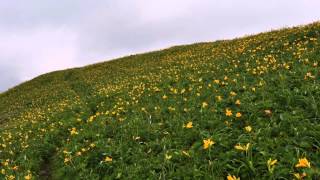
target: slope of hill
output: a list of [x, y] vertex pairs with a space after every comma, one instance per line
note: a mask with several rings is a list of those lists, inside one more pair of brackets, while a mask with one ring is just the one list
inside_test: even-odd
[[0, 95], [0, 179], [165, 179], [180, 179], [185, 178], [208, 179], [273, 179], [289, 179], [298, 178], [320, 179], [320, 23], [314, 23], [309, 25], [269, 32], [237, 39], [173, 47], [165, 50], [132, 56], [90, 66], [45, 74], [10, 90]]

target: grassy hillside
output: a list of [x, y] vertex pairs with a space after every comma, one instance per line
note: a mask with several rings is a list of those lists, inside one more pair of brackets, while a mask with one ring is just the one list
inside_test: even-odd
[[237, 39], [173, 47], [165, 50], [127, 57], [90, 66], [45, 74], [10, 90], [0, 95], [0, 179], [191, 179], [223, 179], [234, 180], [239, 179], [320, 179], [320, 23], [314, 23], [309, 25], [269, 32]]

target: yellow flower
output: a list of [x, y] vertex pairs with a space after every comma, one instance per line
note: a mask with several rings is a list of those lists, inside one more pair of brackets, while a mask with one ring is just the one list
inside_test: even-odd
[[246, 151], [247, 152], [250, 146], [250, 143], [246, 143], [248, 144], [244, 146], [245, 145], [242, 145], [238, 144], [233, 147], [236, 149], [242, 151]]
[[112, 160], [112, 157], [106, 156], [104, 161], [107, 162], [112, 162], [113, 158]]
[[237, 118], [239, 118], [243, 115], [239, 112], [237, 112], [236, 115]]
[[220, 96], [216, 96], [216, 98], [218, 101], [222, 101], [222, 97]]
[[165, 158], [166, 160], [170, 160], [172, 157], [172, 155], [165, 154]]
[[190, 154], [187, 152], [183, 150], [182, 153], [183, 154], [186, 156], [190, 157]]
[[11, 160], [8, 159], [2, 163], [4, 167], [5, 166], [8, 166], [9, 165], [9, 161]]
[[207, 149], [216, 143], [209, 138], [208, 139], [204, 139], [203, 142], [203, 149]]
[[93, 143], [92, 142], [89, 146], [92, 148], [94, 148], [96, 145]]
[[166, 100], [168, 98], [165, 94], [164, 96], [163, 94], [162, 99]]
[[230, 126], [232, 124], [228, 121], [224, 121], [225, 125]]
[[271, 110], [266, 110], [264, 111], [266, 115], [270, 116], [272, 114]]
[[8, 175], [8, 180], [14, 180], [15, 178], [15, 176], [11, 175], [9, 177]]
[[214, 80], [214, 83], [219, 84], [220, 82], [220, 80], [216, 80], [218, 79]]
[[306, 167], [310, 168], [311, 166], [309, 161], [305, 158], [300, 158], [298, 163], [297, 163], [295, 167], [300, 168], [301, 167], [302, 168], [306, 168]]
[[76, 128], [72, 128], [70, 132], [71, 135], [77, 135], [78, 133]]
[[156, 92], [160, 92], [160, 89], [157, 87], [155, 87], [154, 90]]
[[33, 175], [29, 174], [24, 177], [26, 179], [24, 180], [29, 180], [33, 177], [31, 176]]
[[274, 166], [277, 162], [276, 158], [275, 160], [273, 160], [270, 158], [267, 162], [267, 164], [269, 167]]
[[228, 116], [232, 116], [232, 111], [230, 109], [226, 109], [225, 115]]
[[230, 94], [232, 96], [236, 96], [237, 94], [233, 91], [231, 91]]
[[189, 122], [185, 125], [183, 126], [188, 129], [193, 128], [193, 123], [191, 121]]
[[70, 158], [65, 158], [64, 161], [64, 163], [66, 163], [70, 162]]
[[94, 121], [95, 116], [90, 116], [88, 122], [90, 122], [90, 123]]
[[236, 100], [235, 104], [238, 105], [242, 104], [241, 103], [239, 99], [237, 100]]
[[307, 75], [304, 76], [304, 79], [311, 78], [309, 79], [314, 79], [316, 77], [312, 75], [313, 74], [309, 72], [305, 74]]
[[307, 176], [307, 174], [305, 172], [301, 174], [297, 173], [295, 173], [293, 174], [296, 179], [300, 180]]
[[251, 132], [252, 131], [252, 127], [250, 126], [246, 126], [245, 129], [247, 132]]
[[208, 105], [208, 103], [207, 102], [203, 102], [202, 104], [202, 108], [206, 108]]
[[237, 177], [233, 175], [228, 174], [230, 175], [227, 176], [227, 180], [240, 180], [240, 177]]

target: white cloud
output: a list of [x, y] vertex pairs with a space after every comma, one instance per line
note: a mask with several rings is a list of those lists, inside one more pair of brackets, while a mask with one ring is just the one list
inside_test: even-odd
[[47, 27], [43, 27], [38, 29], [30, 31], [27, 30], [16, 33], [0, 32], [0, 47], [1, 51], [0, 56], [0, 62], [1, 66], [7, 65], [14, 66], [16, 70], [12, 76], [18, 76], [21, 81], [28, 80], [34, 77], [47, 72], [72, 67], [79, 65], [79, 62], [76, 61], [77, 51], [77, 37], [75, 33], [71, 32], [64, 28], [54, 29]]
[[219, 39], [231, 38], [240, 36], [283, 27], [309, 23], [320, 19], [319, 7], [320, 1], [316, 0], [181, 0], [113, 0], [106, 1], [98, 0], [94, 1], [78, 0], [72, 0], [57, 2], [53, 0], [40, 1], [34, 0], [26, 1], [12, 0], [8, 1], [4, 0], [0, 2], [0, 68], [9, 67], [10, 71], [6, 71], [6, 76], [1, 76], [0, 87], [9, 87], [7, 79], [15, 79], [15, 82], [26, 80], [49, 71], [87, 64], [134, 53], [160, 49], [170, 46], [203, 41], [213, 41]]

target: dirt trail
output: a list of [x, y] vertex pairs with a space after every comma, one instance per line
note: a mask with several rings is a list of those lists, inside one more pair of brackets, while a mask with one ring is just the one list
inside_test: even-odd
[[48, 160], [45, 160], [42, 165], [41, 168], [40, 172], [39, 173], [39, 179], [42, 180], [51, 180], [52, 178], [52, 171], [51, 166], [51, 162], [48, 158]]

